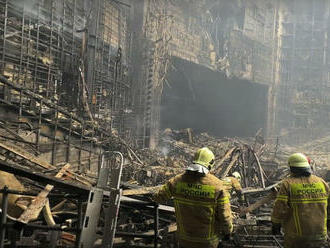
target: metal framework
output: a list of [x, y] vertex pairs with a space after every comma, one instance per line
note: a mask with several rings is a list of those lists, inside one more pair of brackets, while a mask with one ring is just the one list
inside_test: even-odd
[[[64, 162], [69, 162], [78, 166], [82, 170], [88, 169], [96, 172], [101, 150], [107, 145], [107, 138], [114, 132], [123, 136], [131, 134], [131, 126], [125, 124], [131, 108], [131, 97], [130, 82], [128, 78], [129, 52], [127, 29], [127, 7], [105, 0], [91, 1], [79, 0], [0, 0], [0, 72], [1, 76], [0, 91], [0, 100], [4, 109], [13, 109], [17, 117], [3, 122], [1, 127], [18, 134], [6, 135], [2, 138], [16, 142], [21, 142], [38, 154], [51, 151], [51, 157], [50, 161], [53, 165]], [[32, 133], [29, 139], [21, 138], [27, 127]], [[23, 121], [29, 124], [16, 124]]]
[[277, 115], [277, 131], [280, 132], [283, 127], [288, 134], [282, 140], [293, 143], [302, 143], [308, 140], [318, 138], [329, 131], [327, 124], [329, 121], [328, 109], [329, 111], [329, 71], [328, 67], [329, 41], [328, 36], [329, 28], [327, 20], [329, 13], [329, 2], [325, 0], [301, 1], [290, 1], [282, 0], [280, 5], [279, 30], [279, 71], [280, 83], [277, 95], [278, 108]]

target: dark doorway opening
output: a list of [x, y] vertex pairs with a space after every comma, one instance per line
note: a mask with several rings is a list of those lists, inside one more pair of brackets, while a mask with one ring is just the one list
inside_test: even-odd
[[221, 72], [213, 71], [205, 67], [177, 58], [173, 58], [173, 68], [168, 74], [167, 80], [169, 84], [164, 84], [161, 106], [161, 129], [168, 128], [176, 129], [191, 128], [198, 132], [207, 132], [218, 137], [249, 137], [254, 136], [259, 129], [266, 127], [267, 113], [267, 98], [268, 86], [247, 81], [235, 78], [228, 78]]

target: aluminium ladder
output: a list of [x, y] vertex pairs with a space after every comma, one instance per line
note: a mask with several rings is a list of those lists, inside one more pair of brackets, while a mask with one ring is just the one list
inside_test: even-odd
[[[101, 167], [99, 172], [99, 176], [96, 187], [93, 187], [90, 191], [88, 199], [87, 207], [79, 242], [79, 248], [93, 248], [96, 237], [96, 232], [103, 201], [104, 193], [109, 190], [109, 198], [108, 207], [105, 208], [105, 218], [104, 235], [102, 241], [102, 247], [112, 247], [114, 239], [118, 214], [119, 210], [121, 191], [119, 187], [120, 183], [123, 165], [123, 155], [119, 152], [105, 152], [108, 154], [115, 155], [119, 155], [121, 161], [120, 163], [111, 163], [110, 159], [105, 162], [105, 154], [102, 155], [101, 162]], [[108, 180], [110, 174], [110, 190], [108, 186]]]

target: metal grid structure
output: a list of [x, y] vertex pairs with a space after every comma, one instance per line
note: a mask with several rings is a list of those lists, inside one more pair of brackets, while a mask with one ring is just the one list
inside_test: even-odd
[[164, 82], [169, 66], [170, 57], [169, 44], [171, 37], [171, 18], [168, 12], [168, 1], [161, 1], [149, 0], [145, 2], [145, 12], [143, 12], [144, 23], [142, 28], [143, 38], [140, 42], [141, 56], [142, 60], [141, 62], [139, 81], [140, 85], [139, 92], [137, 95], [137, 102], [136, 106], [137, 112], [140, 116], [136, 138], [136, 141], [139, 147], [148, 147], [155, 148], [158, 142], [158, 137], [160, 117], [160, 101]]
[[31, 134], [28, 139], [16, 137], [16, 140], [7, 134], [7, 140], [29, 144], [37, 154], [47, 153], [46, 157], [53, 164], [68, 162], [78, 165], [79, 169], [86, 169], [97, 170], [98, 156], [101, 150], [108, 145], [107, 141], [112, 133], [125, 134], [130, 131], [130, 126], [126, 125], [126, 117], [131, 107], [130, 98], [130, 84], [127, 74], [129, 52], [128, 47], [127, 12], [124, 7], [107, 0], [92, 1], [73, 0], [0, 0], [0, 72], [1, 76], [0, 91], [1, 104], [4, 109], [14, 109], [15, 120], [8, 120], [7, 127], [21, 135], [26, 131], [26, 126], [12, 124], [23, 119], [30, 124]]
[[74, 0], [68, 1], [11, 1], [5, 0], [0, 3], [1, 18], [0, 23], [2, 36], [1, 37], [1, 70], [3, 75], [7, 77], [10, 81], [23, 86], [45, 97], [58, 100], [64, 98], [58, 90], [71, 79], [65, 78], [65, 73], [70, 74], [77, 75], [77, 71], [72, 68], [78, 61], [81, 47], [80, 35], [74, 31], [84, 26], [83, 19], [84, 10], [81, 7], [83, 2]]
[[328, 46], [328, 23], [326, 18], [329, 14], [329, 2], [324, 0], [302, 1], [288, 1], [282, 0], [281, 4], [279, 24], [279, 37], [280, 41], [279, 64], [279, 71], [280, 83], [277, 95], [277, 132], [282, 132], [284, 134], [283, 141], [289, 142], [297, 144], [306, 142], [308, 140], [318, 138], [323, 134], [329, 131], [327, 124], [330, 118], [328, 114], [329, 104], [328, 99], [329, 91]]
[[123, 133], [125, 127], [124, 116], [130, 106], [130, 86], [128, 80], [128, 54], [127, 49], [128, 45], [127, 36], [127, 11], [110, 1], [99, 1], [94, 1], [91, 5], [91, 20], [88, 26], [88, 37], [87, 42], [88, 48], [85, 59], [87, 65], [87, 86], [90, 93], [89, 100], [91, 103], [91, 110], [94, 118], [101, 122], [106, 122], [104, 126], [110, 124], [110, 128], [116, 128], [119, 133]]
[[230, 61], [230, 71], [234, 74], [252, 81], [262, 83], [267, 85], [271, 84], [272, 80], [272, 47], [264, 44], [263, 42], [259, 42], [258, 40], [254, 40], [247, 36], [243, 33], [239, 31], [231, 33], [231, 40], [229, 48], [229, 52], [228, 56]]

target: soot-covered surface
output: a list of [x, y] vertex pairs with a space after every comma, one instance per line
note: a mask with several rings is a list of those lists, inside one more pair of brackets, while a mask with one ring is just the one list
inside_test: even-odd
[[230, 137], [235, 136], [245, 137], [254, 135], [259, 128], [264, 128], [266, 123], [267, 111], [267, 86], [234, 78], [229, 80], [223, 73], [213, 71], [209, 69], [187, 61], [177, 58], [173, 58], [174, 69], [169, 73], [168, 79], [169, 85], [165, 84], [163, 92], [161, 110], [161, 128], [167, 128], [180, 129], [189, 127], [198, 132], [207, 132], [213, 135]]

